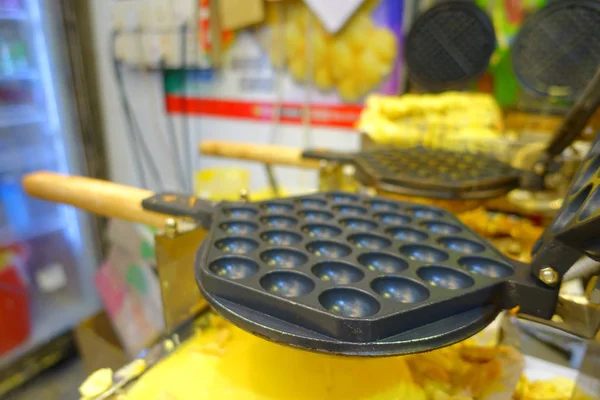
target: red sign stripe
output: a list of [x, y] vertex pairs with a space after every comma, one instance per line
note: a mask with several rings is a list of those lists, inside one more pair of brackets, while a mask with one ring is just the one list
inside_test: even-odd
[[[275, 105], [269, 102], [239, 101], [204, 98], [188, 98], [169, 94], [166, 98], [166, 108], [168, 113], [217, 116], [267, 121], [273, 120], [276, 109]], [[312, 126], [322, 126], [346, 128], [353, 128], [363, 107], [359, 105], [327, 105], [311, 104], [310, 109], [310, 121]], [[280, 122], [294, 124], [301, 124], [304, 107], [302, 103], [282, 103]]]

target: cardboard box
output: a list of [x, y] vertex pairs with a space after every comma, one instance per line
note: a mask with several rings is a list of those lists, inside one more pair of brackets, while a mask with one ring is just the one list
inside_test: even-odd
[[141, 225], [119, 220], [111, 220], [108, 229], [108, 238], [111, 243], [111, 247], [107, 258], [97, 271], [94, 280], [97, 290], [103, 301], [106, 312], [112, 323], [120, 343], [130, 356], [134, 356], [151, 343], [164, 331], [163, 309], [161, 299], [160, 285], [156, 270], [156, 259], [153, 232], [148, 228]]
[[260, 23], [264, 20], [265, 14], [263, 0], [218, 0], [219, 17], [221, 24], [221, 28], [225, 30], [233, 30], [245, 28], [252, 25]]
[[77, 345], [87, 371], [90, 373], [100, 368], [111, 368], [115, 371], [130, 361], [121, 346], [108, 317], [104, 312], [100, 312], [81, 322], [75, 329], [75, 337]]

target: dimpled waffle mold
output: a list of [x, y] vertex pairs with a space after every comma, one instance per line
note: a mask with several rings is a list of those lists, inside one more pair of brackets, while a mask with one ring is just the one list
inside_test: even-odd
[[528, 17], [516, 37], [512, 46], [512, 61], [516, 77], [530, 91], [551, 97], [558, 87], [563, 89], [563, 95], [573, 98], [579, 96], [596, 71], [600, 62], [600, 7], [599, 1], [590, 0], [588, 1], [564, 1], [550, 2], [547, 6]]
[[368, 180], [394, 186], [396, 191], [408, 194], [423, 195], [438, 197], [480, 197], [484, 198], [502, 195], [519, 186], [520, 172], [494, 158], [481, 154], [471, 154], [438, 149], [427, 149], [420, 147], [406, 149], [386, 149], [358, 154], [355, 161], [359, 171]]
[[[533, 263], [533, 270], [537, 271], [542, 268], [549, 266], [562, 273], [571, 266], [573, 261], [569, 260], [568, 255], [575, 259], [581, 256], [580, 252], [584, 252], [593, 259], [600, 260], [600, 232], [598, 222], [600, 214], [600, 134], [597, 134], [589, 152], [584, 159], [566, 195], [562, 206], [549, 227], [534, 248], [535, 257]], [[554, 254], [560, 251], [562, 256], [557, 260]], [[567, 248], [561, 246], [566, 244]]]
[[207, 299], [218, 306], [217, 310], [232, 307], [244, 310], [245, 318], [260, 326], [258, 314], [276, 318], [282, 323], [300, 331], [347, 342], [370, 342], [387, 338], [453, 315], [485, 308], [492, 314], [500, 309], [497, 299], [503, 294], [503, 283], [515, 274], [515, 266], [483, 239], [471, 231], [449, 212], [439, 208], [360, 195], [332, 192], [253, 203], [223, 203], [216, 208], [211, 233], [199, 251], [196, 268], [200, 288]]
[[480, 8], [471, 2], [457, 1], [445, 1], [432, 7], [415, 20], [407, 38], [406, 47], [406, 59], [411, 79], [423, 88], [429, 91], [436, 92], [452, 89], [465, 88], [486, 70], [495, 47], [496, 39], [493, 24], [488, 15]]

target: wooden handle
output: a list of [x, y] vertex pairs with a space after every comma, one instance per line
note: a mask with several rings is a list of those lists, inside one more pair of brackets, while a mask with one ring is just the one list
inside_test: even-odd
[[61, 175], [53, 172], [40, 171], [29, 174], [23, 178], [22, 183], [25, 190], [29, 195], [45, 200], [72, 205], [99, 215], [141, 223], [159, 228], [164, 228], [166, 219], [170, 216], [142, 209], [142, 200], [153, 195], [151, 191], [86, 177]]
[[310, 160], [302, 158], [302, 150], [293, 147], [277, 145], [256, 144], [239, 142], [225, 141], [202, 141], [199, 146], [199, 150], [202, 154], [261, 162], [267, 164], [274, 164], [292, 166], [306, 168], [319, 168], [319, 160]]

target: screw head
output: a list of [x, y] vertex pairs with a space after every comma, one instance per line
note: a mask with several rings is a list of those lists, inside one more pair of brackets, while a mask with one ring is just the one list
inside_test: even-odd
[[550, 267], [546, 267], [546, 268], [541, 269], [538, 276], [540, 280], [544, 283], [548, 285], [554, 285], [558, 282], [559, 278], [557, 271]]
[[248, 198], [250, 197], [249, 190], [244, 188], [240, 190], [240, 199], [247, 202], [251, 199]]

